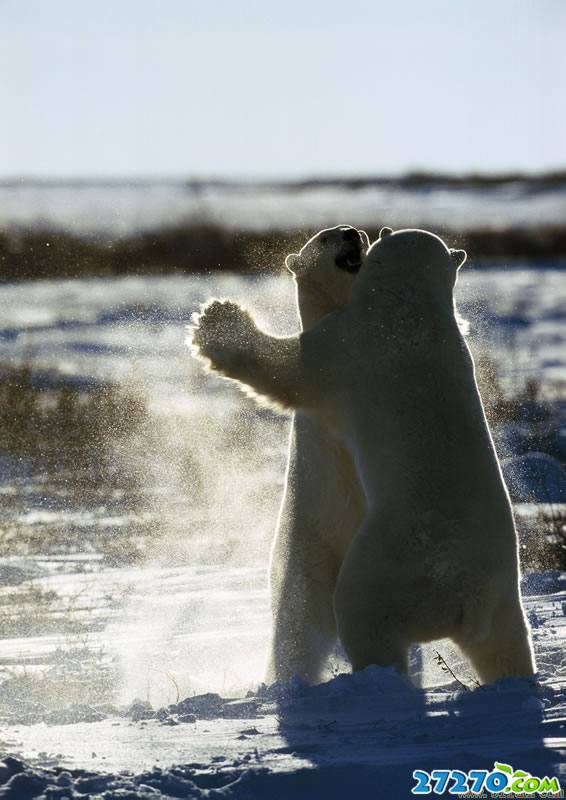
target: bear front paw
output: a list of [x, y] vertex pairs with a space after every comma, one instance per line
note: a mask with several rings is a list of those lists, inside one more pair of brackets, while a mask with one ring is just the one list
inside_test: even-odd
[[206, 358], [214, 369], [228, 372], [231, 365], [238, 361], [244, 350], [250, 346], [254, 335], [257, 331], [255, 324], [249, 313], [239, 305], [231, 301], [225, 301], [213, 300], [208, 302], [199, 314], [194, 314], [192, 320], [193, 325], [189, 327], [189, 337], [188, 342], [200, 357]]

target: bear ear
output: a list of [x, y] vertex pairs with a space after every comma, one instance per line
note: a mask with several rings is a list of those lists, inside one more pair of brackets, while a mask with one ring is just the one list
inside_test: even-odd
[[301, 262], [301, 258], [300, 254], [296, 253], [292, 253], [287, 256], [285, 260], [285, 265], [287, 269], [291, 274], [296, 275], [300, 270]]
[[467, 258], [467, 254], [465, 250], [459, 249], [450, 249], [450, 255], [452, 262], [456, 269], [459, 269], [465, 262]]
[[382, 227], [379, 234], [379, 239], [381, 239], [392, 234], [393, 232], [392, 228], [388, 227]]
[[369, 247], [370, 243], [370, 240], [368, 235], [365, 231], [360, 229], [359, 231], [358, 231], [365, 243], [366, 247]]

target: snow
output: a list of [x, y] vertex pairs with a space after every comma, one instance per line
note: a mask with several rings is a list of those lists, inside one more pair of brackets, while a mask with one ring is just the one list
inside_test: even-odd
[[[168, 717], [136, 721], [115, 715], [98, 722], [63, 725], [40, 725], [6, 727], [2, 736], [10, 742], [10, 751], [37, 767], [52, 767], [55, 761], [59, 769], [101, 772], [110, 775], [117, 789], [146, 783], [148, 772], [156, 764], [162, 771], [153, 774], [152, 785], [167, 796], [169, 783], [181, 774], [202, 789], [186, 796], [205, 797], [205, 785], [227, 786], [225, 798], [383, 796], [386, 789], [396, 797], [409, 797], [412, 769], [455, 768], [492, 768], [495, 760], [504, 761], [534, 774], [566, 777], [566, 696], [565, 651], [566, 623], [563, 611], [565, 590], [545, 595], [530, 595], [525, 599], [527, 613], [537, 621], [533, 631], [539, 670], [538, 685], [511, 679], [471, 692], [453, 681], [419, 690], [390, 670], [372, 667], [353, 675], [342, 674], [325, 684], [309, 688], [297, 682], [270, 692], [261, 691], [243, 701], [243, 709], [214, 695], [188, 702], [181, 710], [193, 709], [196, 722], [178, 722], [179, 706], [173, 706]], [[221, 647], [231, 647], [224, 629], [215, 631]], [[175, 764], [189, 764], [180, 770], [170, 769]], [[54, 782], [54, 772], [41, 772]]]
[[409, 221], [427, 228], [442, 227], [457, 231], [479, 228], [493, 229], [511, 227], [562, 225], [566, 214], [566, 192], [563, 186], [539, 188], [518, 182], [487, 188], [428, 186], [409, 188], [391, 184], [350, 189], [344, 186], [314, 186], [296, 189], [256, 184], [224, 185], [203, 184], [197, 187], [178, 181], [152, 181], [145, 184], [111, 183], [77, 183], [73, 184], [29, 183], [0, 185], [0, 227], [38, 228], [44, 230], [61, 229], [80, 234], [102, 233], [107, 236], [121, 236], [204, 220], [234, 229], [269, 229], [302, 228], [307, 220], [310, 227], [334, 226], [337, 220], [356, 220], [359, 226], [386, 223], [394, 227], [405, 226]]
[[507, 484], [511, 489], [512, 495], [527, 496], [535, 503], [561, 504], [566, 498], [566, 477], [563, 466], [560, 461], [543, 453], [530, 452], [526, 454], [503, 460], [502, 465], [503, 473]]
[[[183, 324], [199, 304], [211, 296], [232, 297], [251, 308], [263, 324], [275, 333], [289, 333], [297, 329], [292, 282], [288, 275], [273, 278], [182, 276], [143, 278], [136, 277], [58, 281], [37, 281], [1, 286], [0, 360], [31, 357], [35, 366], [56, 367], [66, 373], [110, 379], [134, 374], [141, 367], [152, 389], [155, 380], [172, 388], [189, 376], [198, 376], [198, 368], [189, 362], [181, 345], [184, 337]], [[460, 312], [472, 323], [472, 340], [484, 343], [500, 357], [503, 371], [519, 379], [527, 375], [541, 379], [546, 384], [566, 383], [565, 331], [562, 322], [566, 309], [566, 287], [564, 264], [543, 265], [520, 263], [505, 267], [482, 263], [483, 269], [475, 269], [473, 261], [462, 270], [456, 289]], [[211, 392], [218, 383], [211, 379], [207, 384]], [[185, 383], [184, 399], [189, 395]]]
[[[25, 697], [1, 731], [2, 750], [24, 760], [0, 764], [0, 783], [12, 780], [3, 796], [22, 797], [34, 787], [74, 785], [83, 795], [122, 790], [124, 795], [256, 798], [410, 797], [412, 769], [490, 767], [499, 759], [539, 775], [564, 775], [566, 716], [566, 575], [559, 572], [525, 574], [522, 589], [532, 627], [539, 668], [538, 686], [510, 680], [475, 692], [468, 666], [448, 642], [438, 642], [412, 654], [412, 676], [419, 689], [386, 670], [371, 668], [357, 675], [345, 674], [338, 653], [331, 682], [310, 689], [296, 682], [267, 692], [260, 687], [266, 655], [269, 621], [266, 563], [281, 490], [289, 419], [256, 409], [251, 402], [215, 378], [205, 376], [183, 347], [184, 324], [198, 304], [212, 295], [233, 297], [254, 310], [266, 327], [280, 334], [297, 329], [290, 278], [176, 277], [37, 282], [0, 286], [0, 362], [31, 361], [38, 379], [52, 386], [54, 370], [88, 389], [94, 381], [118, 381], [148, 402], [160, 447], [141, 443], [144, 504], [134, 508], [127, 493], [76, 495], [64, 474], [59, 484], [34, 471], [31, 464], [4, 456], [0, 459], [1, 525], [46, 543], [40, 552], [1, 560], [2, 601], [24, 588], [56, 593], [58, 605], [48, 613], [52, 628], [3, 639], [0, 668], [6, 676], [45, 670], [83, 644], [120, 669], [120, 694], [112, 708], [70, 702], [55, 713], [45, 713]], [[501, 362], [503, 378], [512, 386], [534, 376], [559, 397], [566, 380], [566, 337], [561, 321], [566, 305], [564, 269], [523, 263], [514, 269], [464, 269], [458, 288], [460, 309], [472, 322], [471, 338]], [[114, 565], [98, 547], [102, 536], [118, 542], [144, 525], [156, 530], [159, 547], [146, 561]], [[522, 459], [530, 422], [525, 419], [505, 431], [507, 445]], [[182, 451], [201, 480], [193, 494], [183, 467]], [[55, 622], [67, 619], [87, 631], [75, 637]], [[131, 710], [134, 699], [152, 704], [144, 720]], [[434, 660], [437, 649], [461, 683], [453, 680]], [[533, 514], [533, 505], [517, 505], [516, 514]], [[197, 702], [192, 698], [206, 693], [217, 695]]]

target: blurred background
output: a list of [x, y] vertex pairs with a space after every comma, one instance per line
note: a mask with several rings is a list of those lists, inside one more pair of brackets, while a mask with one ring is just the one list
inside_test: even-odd
[[[0, 714], [27, 722], [68, 713], [69, 701], [91, 704], [115, 701], [118, 672], [125, 697], [174, 698], [179, 689], [241, 687], [260, 677], [269, 616], [264, 575], [282, 487], [289, 419], [255, 405], [193, 363], [184, 345], [184, 324], [209, 295], [231, 296], [251, 308], [264, 325], [279, 334], [297, 330], [293, 284], [283, 268], [283, 258], [321, 227], [350, 223], [375, 236], [381, 225], [427, 227], [470, 254], [458, 286], [458, 306], [469, 322], [483, 396], [517, 514], [524, 570], [564, 569], [566, 422], [566, 7], [561, 0], [361, 2], [134, 0], [75, 3], [70, 0], [0, 0], [0, 480], [0, 634], [3, 644]], [[13, 703], [14, 696], [31, 698], [25, 707]]]

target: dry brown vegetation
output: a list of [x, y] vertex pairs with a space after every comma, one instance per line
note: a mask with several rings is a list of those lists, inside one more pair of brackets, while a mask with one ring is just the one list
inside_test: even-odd
[[[292, 231], [232, 231], [208, 222], [154, 231], [114, 240], [97, 237], [78, 237], [61, 231], [41, 230], [0, 233], [0, 280], [9, 281], [49, 278], [67, 278], [132, 274], [203, 273], [222, 271], [238, 273], [275, 272], [283, 268], [284, 256], [302, 244], [316, 230], [308, 229]], [[473, 254], [476, 267], [482, 267], [482, 259], [511, 259], [526, 258], [547, 259], [566, 258], [566, 227], [543, 227], [534, 229], [476, 230], [457, 236], [449, 231], [440, 231], [453, 246], [463, 247]], [[372, 239], [378, 235], [378, 226], [367, 230]]]
[[[98, 460], [121, 440], [135, 433], [146, 420], [146, 409], [140, 399], [110, 384], [76, 385], [66, 382], [63, 376], [34, 373], [30, 367], [25, 365], [0, 365], [0, 450], [18, 456], [35, 457], [39, 454], [44, 463], [62, 466], [71, 462], [76, 466], [91, 461], [93, 457]], [[48, 388], [43, 384], [48, 379]]]

